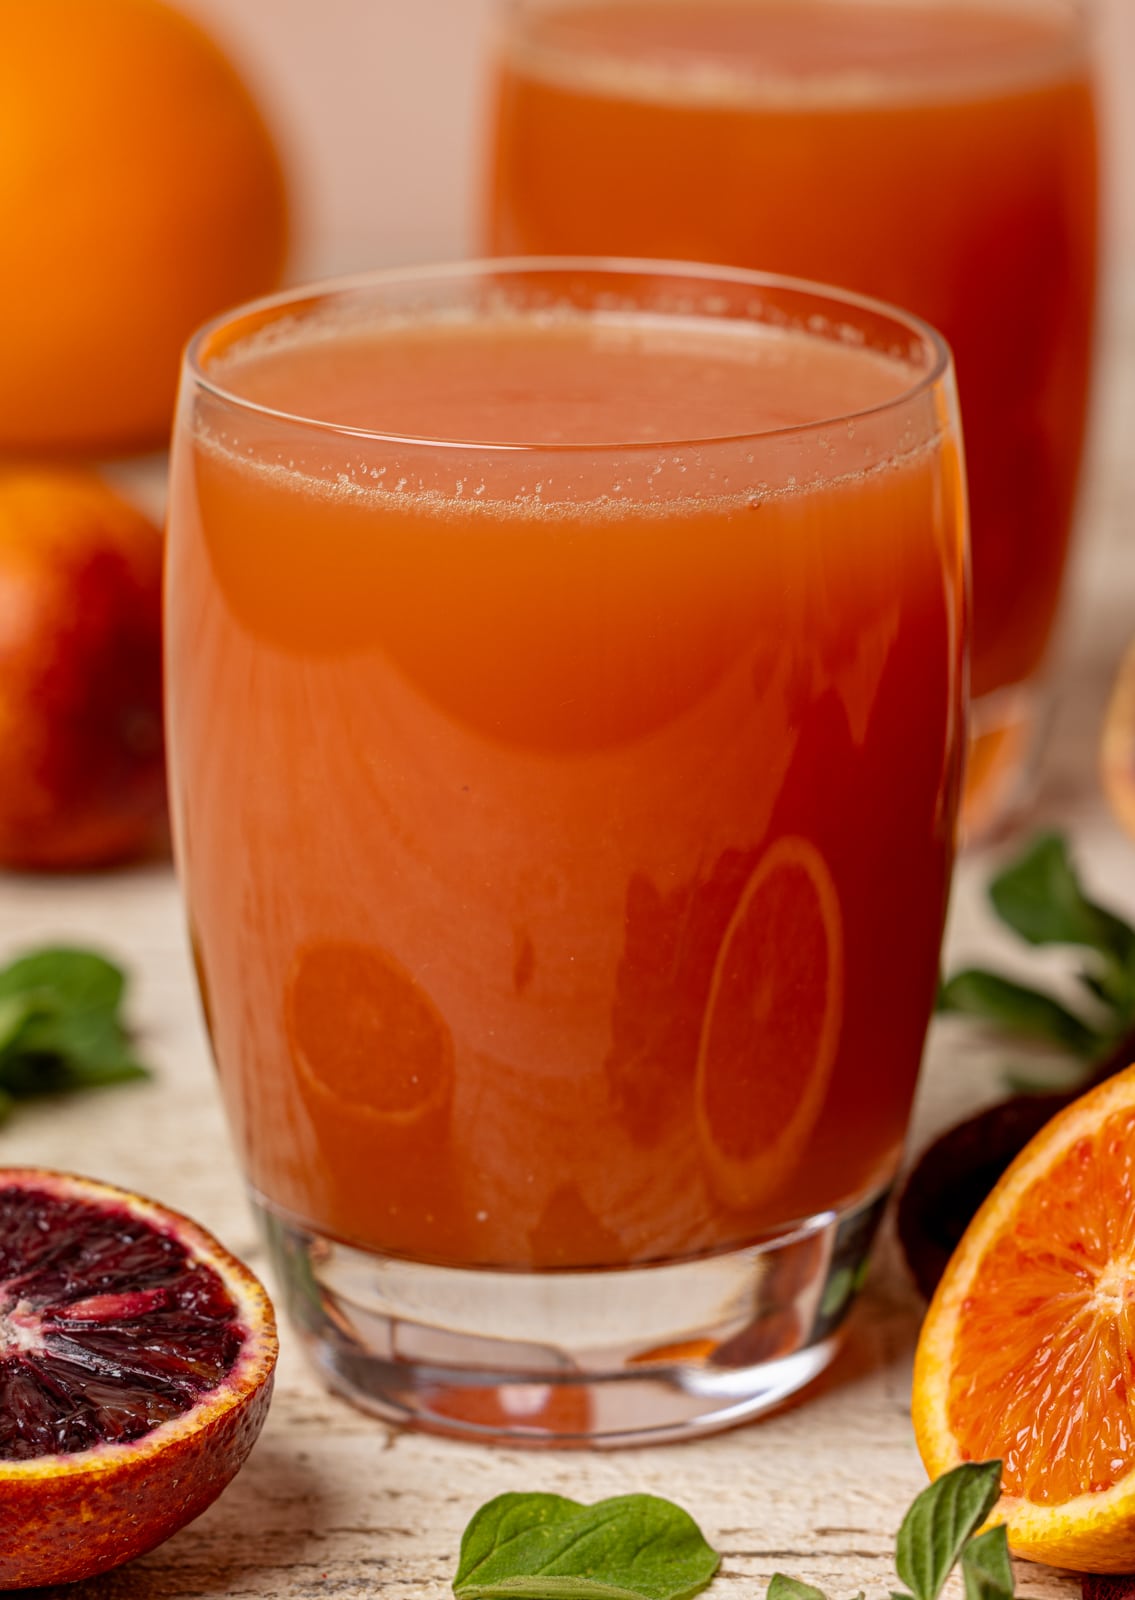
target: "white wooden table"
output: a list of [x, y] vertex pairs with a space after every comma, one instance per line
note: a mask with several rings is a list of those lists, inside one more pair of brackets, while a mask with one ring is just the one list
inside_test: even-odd
[[[119, 1572], [66, 1591], [73, 1600], [164, 1600], [168, 1597], [360, 1597], [447, 1595], [463, 1526], [478, 1504], [504, 1490], [545, 1489], [585, 1500], [642, 1489], [671, 1496], [691, 1510], [725, 1558], [713, 1595], [759, 1596], [776, 1568], [825, 1586], [836, 1597], [885, 1594], [893, 1586], [893, 1536], [905, 1506], [925, 1482], [908, 1423], [910, 1364], [921, 1307], [889, 1234], [883, 1240], [841, 1358], [805, 1399], [762, 1421], [697, 1444], [610, 1454], [513, 1452], [391, 1432], [319, 1390], [286, 1331], [276, 1396], [265, 1432], [246, 1468], [214, 1508], [162, 1548]], [[129, 1011], [158, 1077], [150, 1083], [20, 1109], [0, 1131], [0, 1162], [78, 1170], [147, 1192], [194, 1215], [262, 1271], [263, 1253], [244, 1203], [209, 1064], [172, 872], [150, 867], [87, 878], [0, 877], [0, 959], [49, 940], [94, 942], [125, 963], [134, 977]], [[1135, 631], [1135, 274], [1105, 320], [1094, 448], [1059, 678], [1060, 707], [1034, 810], [1021, 826], [1061, 825], [1096, 893], [1135, 916], [1135, 844], [1122, 836], [1102, 806], [1095, 765], [1101, 713], [1122, 645]], [[978, 1044], [963, 1025], [938, 1023], [930, 1042], [911, 1145], [999, 1091], [1005, 1051]], [[950, 956], [1014, 955], [983, 914], [981, 889], [998, 851], [968, 855], [957, 874]], [[1017, 1583], [1026, 1596], [1078, 1596], [1074, 1578], [1022, 1566]]]

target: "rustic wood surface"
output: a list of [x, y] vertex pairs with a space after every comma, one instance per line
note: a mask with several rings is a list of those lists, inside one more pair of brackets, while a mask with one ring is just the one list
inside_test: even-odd
[[[840, 1359], [805, 1397], [772, 1417], [698, 1444], [607, 1454], [535, 1453], [467, 1446], [388, 1430], [321, 1391], [286, 1334], [272, 1416], [247, 1467], [214, 1507], [165, 1546], [121, 1571], [70, 1589], [71, 1600], [163, 1600], [167, 1597], [282, 1597], [447, 1595], [463, 1526], [479, 1503], [503, 1489], [546, 1489], [585, 1500], [641, 1489], [667, 1494], [688, 1506], [725, 1557], [714, 1593], [759, 1596], [776, 1568], [825, 1586], [836, 1596], [885, 1594], [893, 1586], [893, 1537], [901, 1512], [924, 1482], [909, 1423], [910, 1363], [921, 1309], [889, 1235], [883, 1241]], [[132, 973], [131, 1016], [158, 1071], [154, 1082], [19, 1110], [0, 1131], [0, 1160], [81, 1171], [134, 1187], [194, 1214], [255, 1266], [264, 1266], [228, 1143], [201, 1026], [175, 884], [170, 869], [160, 866], [83, 878], [0, 878], [0, 958], [45, 941], [91, 941], [125, 961]], [[1121, 836], [1101, 800], [1095, 764], [1102, 708], [1122, 648], [1135, 622], [1135, 281], [1129, 293], [1114, 296], [1105, 322], [1095, 432], [1078, 554], [1058, 671], [1059, 707], [1035, 805], [1017, 831], [1048, 823], [1067, 828], [1088, 880], [1101, 896], [1135, 914], [1135, 845]], [[975, 1042], [967, 1027], [938, 1023], [930, 1041], [911, 1145], [998, 1091], [1006, 1053]], [[968, 854], [959, 869], [949, 943], [952, 958], [995, 952], [1006, 962], [1015, 956], [983, 914], [980, 890], [1002, 846]], [[1019, 1587], [1026, 1596], [1073, 1596], [1076, 1580], [1041, 1568], [1018, 1566]]]

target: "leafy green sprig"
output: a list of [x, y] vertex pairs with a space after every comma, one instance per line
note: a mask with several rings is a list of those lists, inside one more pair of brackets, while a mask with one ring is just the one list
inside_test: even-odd
[[1064, 946], [1077, 953], [1070, 975], [1076, 999], [1070, 1006], [1045, 991], [985, 968], [967, 968], [953, 974], [940, 988], [937, 1010], [977, 1018], [1005, 1032], [1056, 1047], [1079, 1063], [1081, 1079], [1090, 1076], [1093, 1069], [1135, 1045], [1135, 930], [1120, 916], [1091, 899], [1080, 883], [1063, 836], [1049, 833], [1035, 838], [1022, 855], [990, 881], [988, 892], [993, 909], [1004, 924], [1030, 946]]
[[72, 948], [46, 948], [27, 953], [0, 970], [0, 1120], [7, 1116], [17, 1100], [103, 1086], [148, 1077], [150, 1071], [138, 1060], [120, 1014], [126, 982], [122, 969], [94, 951]]
[[636, 1600], [687, 1600], [708, 1585], [720, 1565], [720, 1556], [709, 1545], [691, 1516], [669, 1500], [645, 1494], [624, 1495], [587, 1505], [553, 1494], [506, 1492], [481, 1507], [465, 1529], [453, 1591], [459, 1600]]
[[[960, 1563], [967, 1600], [1013, 1600], [1014, 1583], [1005, 1527], [1000, 1525], [978, 1532], [1000, 1498], [1001, 1461], [966, 1463], [941, 1476], [915, 1499], [903, 1520], [896, 1540], [895, 1567], [906, 1591], [892, 1591], [891, 1600], [937, 1600], [953, 1569]], [[768, 1585], [767, 1600], [828, 1600], [823, 1590], [777, 1573]], [[861, 1591], [855, 1600], [865, 1600]]]
[[[496, 1497], [476, 1513], [465, 1530], [453, 1589], [457, 1600], [687, 1600], [711, 1584], [721, 1560], [687, 1512], [666, 1499], [642, 1494], [625, 1495], [587, 1505], [554, 1494], [510, 1493]], [[891, 1600], [937, 1600], [951, 1572], [960, 1562], [967, 1600], [1013, 1600], [1013, 1577], [1004, 1526], [978, 1532], [994, 1508], [1000, 1492], [1001, 1462], [966, 1463], [941, 1477], [917, 1497], [906, 1514], [896, 1540], [896, 1569], [906, 1591], [892, 1591]], [[828, 1600], [823, 1590], [777, 1572], [768, 1585], [767, 1600]]]

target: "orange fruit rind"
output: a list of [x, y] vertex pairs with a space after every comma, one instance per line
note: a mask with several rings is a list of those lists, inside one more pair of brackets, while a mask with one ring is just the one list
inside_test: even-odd
[[1084, 1572], [1123, 1573], [1135, 1570], [1135, 1077], [1134, 1065], [1084, 1095], [1051, 1120], [1011, 1164], [971, 1222], [936, 1291], [922, 1327], [914, 1367], [912, 1415], [918, 1449], [933, 1479], [967, 1460], [998, 1458], [1004, 1461], [1003, 1492], [989, 1524], [1004, 1523], [1013, 1555]]
[[182, 346], [197, 325], [225, 308], [271, 290], [281, 281], [289, 238], [288, 183], [277, 144], [254, 94], [221, 46], [180, 5], [161, 0], [38, 0], [3, 4], [4, 48], [0, 53], [0, 193], [5, 225], [0, 262], [0, 448], [9, 456], [67, 455], [85, 459], [161, 446], [168, 439]]

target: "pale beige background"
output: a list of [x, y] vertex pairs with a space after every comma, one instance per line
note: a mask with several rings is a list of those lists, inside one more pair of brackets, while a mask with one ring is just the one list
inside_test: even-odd
[[[292, 275], [304, 278], [318, 273], [449, 258], [476, 251], [476, 220], [483, 156], [484, 97], [494, 20], [506, 0], [179, 0], [225, 41], [257, 84], [290, 156], [304, 227]], [[1135, 261], [1135, 0], [1095, 0], [1108, 148], [1109, 233], [1113, 251]]]

